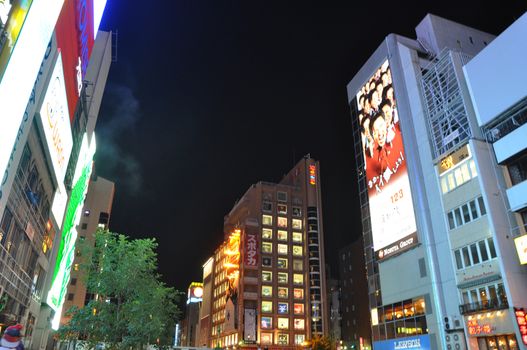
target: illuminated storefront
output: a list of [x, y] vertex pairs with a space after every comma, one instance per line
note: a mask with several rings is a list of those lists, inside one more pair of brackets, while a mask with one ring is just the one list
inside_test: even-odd
[[465, 324], [466, 332], [470, 349], [489, 350], [519, 350], [518, 341], [514, 333], [514, 325], [512, 321], [511, 312], [507, 309], [503, 310], [491, 310], [487, 312], [477, 313], [465, 317]]

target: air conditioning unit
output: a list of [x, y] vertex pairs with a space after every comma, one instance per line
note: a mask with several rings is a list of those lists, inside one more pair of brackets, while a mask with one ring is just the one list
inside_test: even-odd
[[445, 335], [446, 350], [465, 350], [467, 349], [465, 340], [464, 333], [461, 329], [460, 331], [456, 331], [449, 333]]
[[461, 319], [459, 316], [448, 316], [444, 317], [444, 322], [445, 330], [449, 331], [451, 330], [460, 329], [463, 327]]

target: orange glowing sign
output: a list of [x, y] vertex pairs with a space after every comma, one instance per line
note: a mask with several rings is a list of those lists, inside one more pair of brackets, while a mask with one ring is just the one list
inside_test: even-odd
[[312, 185], [316, 185], [316, 166], [314, 165], [310, 165], [309, 168], [309, 183]]
[[470, 335], [489, 334], [491, 334], [495, 327], [490, 324], [478, 324], [477, 319], [473, 319], [468, 321], [468, 331]]

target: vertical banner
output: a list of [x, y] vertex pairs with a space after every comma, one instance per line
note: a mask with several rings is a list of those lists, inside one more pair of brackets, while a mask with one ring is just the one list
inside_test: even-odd
[[256, 337], [256, 311], [255, 309], [245, 308], [244, 313], [244, 341], [247, 342], [255, 342], [257, 338]]
[[248, 233], [246, 230], [245, 237], [245, 267], [258, 267], [258, 244], [257, 235], [254, 233]]
[[359, 111], [357, 116], [361, 131], [362, 149], [362, 155], [364, 159], [369, 202], [374, 250], [378, 259], [382, 259], [407, 249], [417, 244], [416, 224], [408, 174], [407, 165], [397, 107], [388, 59], [386, 60], [355, 96]]

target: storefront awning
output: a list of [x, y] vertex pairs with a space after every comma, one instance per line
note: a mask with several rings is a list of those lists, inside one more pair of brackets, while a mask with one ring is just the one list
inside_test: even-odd
[[501, 279], [501, 275], [495, 274], [496, 275], [492, 275], [477, 279], [459, 284], [457, 285], [458, 289], [465, 289], [484, 284], [499, 280]]

